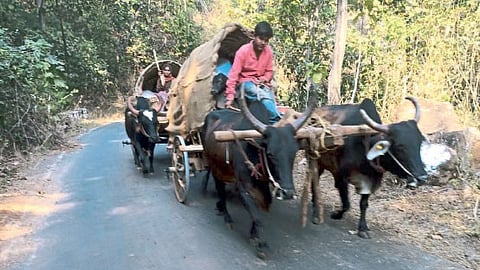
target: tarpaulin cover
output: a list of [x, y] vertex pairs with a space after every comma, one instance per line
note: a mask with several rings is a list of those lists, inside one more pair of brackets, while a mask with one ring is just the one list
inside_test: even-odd
[[201, 127], [207, 114], [214, 109], [214, 101], [210, 93], [212, 81], [219, 58], [224, 58], [233, 62], [234, 56], [239, 47], [253, 39], [253, 32], [241, 25], [232, 23], [224, 26], [215, 36], [205, 43], [194, 49], [188, 58], [184, 62], [172, 87], [169, 98], [170, 102], [167, 114], [169, 124], [166, 130], [171, 134], [186, 136], [190, 131], [195, 130]]

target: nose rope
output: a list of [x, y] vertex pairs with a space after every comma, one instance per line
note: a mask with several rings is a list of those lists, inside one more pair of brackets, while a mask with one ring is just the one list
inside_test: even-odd
[[269, 178], [269, 180], [272, 184], [274, 188], [273, 191], [273, 193], [276, 193], [277, 190], [285, 191], [285, 189], [281, 187], [281, 186], [273, 177], [269, 168], [269, 166], [266, 155], [263, 148], [260, 150], [262, 151], [262, 155], [264, 159], [265, 167], [266, 167]]
[[402, 165], [399, 161], [391, 152], [392, 151], [388, 151], [389, 154], [396, 163], [410, 176], [414, 178], [416, 177], [407, 169]]
[[[388, 153], [397, 164], [400, 168], [410, 176], [414, 178], [416, 177], [404, 166], [400, 162], [392, 153], [389, 149], [388, 152]], [[365, 146], [365, 151], [368, 152], [369, 145], [368, 142], [368, 136], [365, 136], [363, 139], [363, 143]], [[380, 164], [380, 166], [376, 166], [373, 164], [369, 164], [373, 166], [378, 171], [380, 167], [383, 171], [383, 167], [382, 169]]]

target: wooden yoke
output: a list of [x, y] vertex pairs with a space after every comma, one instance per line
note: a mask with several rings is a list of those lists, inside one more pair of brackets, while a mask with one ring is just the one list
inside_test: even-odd
[[[329, 128], [313, 127], [304, 127], [298, 130], [296, 134], [297, 139], [319, 138], [323, 136], [322, 148], [343, 145], [343, 136], [355, 136], [373, 134], [379, 133], [377, 131], [372, 129], [366, 125], [352, 125], [348, 126], [342, 125], [332, 124], [327, 127]], [[220, 142], [234, 141], [235, 137], [239, 139], [254, 138], [259, 138], [262, 136], [257, 130], [241, 130], [237, 131], [215, 131], [214, 134], [215, 139]], [[326, 131], [329, 133], [325, 135]]]

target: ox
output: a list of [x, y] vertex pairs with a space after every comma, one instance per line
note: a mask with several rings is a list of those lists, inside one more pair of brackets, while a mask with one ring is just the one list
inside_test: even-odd
[[125, 130], [131, 142], [132, 152], [134, 156], [134, 161], [138, 168], [141, 169], [144, 174], [148, 173], [153, 174], [154, 171], [153, 166], [153, 159], [155, 144], [159, 140], [158, 133], [157, 113], [155, 109], [150, 108], [149, 99], [142, 97], [137, 97], [137, 102], [135, 106], [133, 104], [133, 97], [129, 97], [127, 101], [127, 107], [125, 111]]
[[[420, 152], [421, 145], [425, 140], [417, 125], [420, 117], [420, 107], [414, 98], [408, 97], [415, 107], [416, 111], [414, 120], [404, 121], [387, 125], [381, 124], [380, 117], [372, 100], [366, 99], [359, 104], [331, 105], [319, 107], [316, 111], [318, 115], [332, 124], [351, 125], [366, 124], [380, 133], [375, 135], [359, 136], [350, 136], [344, 139], [344, 145], [331, 151], [322, 154], [318, 160], [319, 176], [326, 169], [332, 173], [335, 181], [335, 186], [338, 190], [342, 204], [342, 209], [332, 213], [331, 218], [336, 219], [341, 219], [350, 206], [348, 187], [349, 182], [354, 185], [357, 193], [361, 195], [360, 206], [360, 218], [358, 226], [358, 235], [363, 238], [370, 238], [369, 231], [366, 220], [366, 214], [369, 196], [379, 188], [384, 172], [388, 171], [402, 178], [408, 178], [412, 186], [418, 180], [424, 183], [428, 178], [421, 159]], [[318, 223], [317, 210], [314, 203], [313, 210], [313, 223]]]
[[[309, 119], [316, 105], [316, 101], [311, 98], [307, 110], [293, 122], [282, 127], [268, 126], [268, 112], [262, 104], [256, 101], [252, 102], [248, 109], [244, 99], [242, 86], [240, 104], [241, 112], [230, 110], [218, 110], [210, 112], [207, 116], [201, 131], [201, 138], [203, 142], [205, 157], [209, 165], [209, 169], [214, 178], [219, 201], [215, 204], [219, 215], [224, 215], [224, 222], [230, 227], [233, 221], [226, 208], [226, 193], [225, 184], [230, 183], [235, 184], [242, 202], [252, 219], [252, 223], [250, 231], [250, 239], [256, 250], [258, 257], [264, 258], [266, 244], [261, 238], [261, 222], [258, 209], [268, 211], [272, 201], [272, 194], [269, 185], [271, 181], [278, 189], [275, 196], [279, 199], [292, 199], [294, 195], [294, 188], [292, 172], [294, 159], [299, 148], [295, 135], [297, 130]], [[213, 134], [216, 131], [241, 130], [250, 130], [254, 129], [262, 134], [262, 138], [224, 143], [216, 141]]]

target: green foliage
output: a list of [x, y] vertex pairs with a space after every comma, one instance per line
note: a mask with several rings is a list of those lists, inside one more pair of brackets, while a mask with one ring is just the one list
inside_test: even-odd
[[[362, 54], [361, 78], [359, 87], [361, 90], [355, 100], [365, 97], [374, 97], [382, 112], [388, 118], [393, 118], [390, 114], [404, 96], [409, 95], [434, 99], [440, 101], [448, 101], [455, 105], [458, 111], [471, 114], [463, 119], [478, 119], [480, 68], [479, 70], [480, 54], [479, 35], [476, 29], [480, 14], [477, 6], [472, 6], [473, 1], [464, 1], [462, 5], [455, 1], [437, 1], [412, 1], [401, 4], [401, 9], [397, 9], [396, 2], [388, 4], [381, 4], [375, 1], [365, 18], [369, 21], [363, 32], [356, 28], [352, 28], [348, 38], [350, 51], [354, 50]], [[353, 63], [346, 61], [345, 70], [354, 69]]]
[[0, 101], [0, 124], [2, 128], [0, 132], [0, 155], [4, 148], [10, 149], [15, 148], [21, 150], [27, 146], [41, 144], [52, 133], [47, 130], [41, 130], [44, 128], [40, 123], [48, 117], [49, 113], [54, 113], [59, 111], [70, 102], [70, 94], [63, 76], [63, 65], [50, 51], [52, 45], [40, 37], [25, 37], [23, 45], [11, 44], [18, 38], [8, 34], [5, 29], [0, 29], [0, 88], [2, 89]]
[[[10, 1], [0, 0], [0, 24], [2, 28], [1, 75], [2, 97], [1, 102], [9, 105], [0, 109], [2, 115], [1, 130], [8, 132], [8, 136], [2, 136], [2, 148], [29, 148], [43, 143], [42, 138], [23, 140], [17, 138], [24, 138], [25, 131], [17, 129], [26, 115], [30, 117], [32, 111], [45, 113], [45, 121], [49, 121], [52, 116], [61, 110], [74, 108], [80, 104], [92, 110], [99, 107], [102, 111], [113, 105], [111, 100], [130, 91], [140, 70], [154, 61], [153, 50], [155, 49], [159, 58], [181, 61], [196, 47], [201, 43], [201, 29], [193, 22], [192, 17], [196, 9], [196, 1], [172, 0], [153, 1], [131, 0], [98, 1], [90, 0], [68, 0], [44, 1], [41, 9], [37, 5], [40, 1]], [[11, 113], [12, 107], [19, 110], [21, 118]], [[37, 128], [32, 133], [44, 133]], [[17, 105], [20, 97], [22, 106]]]

